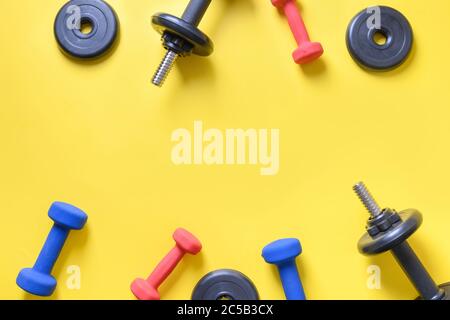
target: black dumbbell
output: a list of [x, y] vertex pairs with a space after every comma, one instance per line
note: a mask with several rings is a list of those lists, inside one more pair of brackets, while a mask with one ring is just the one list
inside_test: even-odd
[[183, 57], [192, 54], [203, 56], [209, 56], [213, 51], [213, 44], [210, 38], [197, 28], [210, 4], [212, 0], [191, 0], [184, 12], [181, 18], [165, 13], [157, 13], [152, 18], [152, 24], [154, 29], [162, 35], [162, 43], [167, 52], [152, 80], [153, 84], [160, 87], [162, 86], [175, 61], [179, 56]]
[[430, 300], [450, 300], [450, 283], [446, 283], [439, 286], [436, 284], [408, 243], [407, 240], [420, 226], [422, 222], [422, 216], [420, 212], [414, 209], [405, 210], [398, 213], [392, 209], [381, 209], [373, 198], [364, 184], [361, 182], [352, 187], [371, 215], [366, 226], [367, 231], [359, 241], [358, 246], [361, 253], [368, 255], [373, 255], [385, 252], [390, 250], [420, 295], [419, 299]]

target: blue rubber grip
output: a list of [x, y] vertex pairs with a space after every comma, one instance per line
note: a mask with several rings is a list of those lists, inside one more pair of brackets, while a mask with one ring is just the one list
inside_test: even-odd
[[81, 210], [69, 204], [61, 202], [54, 202], [49, 209], [48, 216], [55, 222], [51, 229], [35, 263], [33, 268], [25, 268], [20, 271], [16, 279], [17, 285], [28, 293], [41, 296], [50, 296], [54, 291], [57, 285], [57, 280], [50, 274], [59, 256], [69, 234], [70, 230], [79, 230], [83, 228], [87, 220], [88, 216]]
[[267, 245], [263, 248], [262, 255], [267, 263], [276, 265], [278, 269], [280, 277], [287, 300], [306, 300], [305, 295], [296, 264], [296, 257], [302, 253], [302, 247], [299, 239], [293, 238], [287, 238], [275, 241]]
[[305, 294], [299, 274], [294, 262], [290, 261], [277, 266], [278, 267], [279, 273], [287, 300], [306, 300]]
[[52, 270], [54, 265], [58, 258], [67, 238], [69, 234], [69, 229], [60, 226], [55, 223], [50, 231], [50, 232], [38, 257], [34, 266], [35, 270], [46, 274], [50, 274]]

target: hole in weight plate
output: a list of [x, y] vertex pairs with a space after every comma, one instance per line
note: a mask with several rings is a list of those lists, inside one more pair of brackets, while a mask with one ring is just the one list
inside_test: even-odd
[[93, 30], [93, 24], [91, 20], [86, 18], [85, 18], [81, 20], [80, 27], [80, 32], [85, 35], [89, 35]]
[[376, 31], [373, 36], [373, 40], [375, 43], [376, 44], [380, 46], [384, 46], [387, 42], [388, 41], [388, 37], [385, 32], [381, 31]]

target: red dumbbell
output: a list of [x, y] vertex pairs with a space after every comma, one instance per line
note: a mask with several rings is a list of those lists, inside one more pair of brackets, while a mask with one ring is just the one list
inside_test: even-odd
[[299, 47], [293, 52], [293, 56], [294, 60], [297, 64], [303, 64], [311, 62], [319, 57], [323, 54], [324, 50], [321, 44], [317, 42], [311, 42], [306, 27], [302, 18], [299, 10], [294, 0], [271, 0], [272, 4], [279, 9], [283, 10], [288, 20], [290, 27]]
[[151, 274], [146, 280], [138, 278], [131, 283], [131, 290], [138, 300], [159, 300], [160, 298], [158, 291], [159, 286], [164, 282], [184, 256], [187, 253], [195, 255], [201, 251], [202, 247], [201, 243], [194, 235], [183, 229], [179, 228], [174, 232], [173, 237], [176, 243], [176, 245], [157, 266]]

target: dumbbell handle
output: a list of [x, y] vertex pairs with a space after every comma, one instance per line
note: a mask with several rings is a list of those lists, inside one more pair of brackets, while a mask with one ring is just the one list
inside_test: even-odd
[[437, 285], [434, 281], [410, 246], [407, 241], [405, 241], [391, 250], [393, 255], [400, 265], [424, 300], [437, 300], [443, 297], [444, 293]]
[[207, 10], [212, 0], [191, 0], [188, 5], [183, 14], [182, 17], [183, 20], [196, 26], [198, 26]]
[[304, 291], [295, 261], [291, 261], [278, 265], [278, 268], [283, 287], [287, 300], [304, 300], [306, 299]]
[[286, 15], [288, 22], [295, 39], [298, 45], [306, 42], [310, 42], [310, 38], [306, 27], [303, 19], [300, 13], [300, 11], [295, 1], [296, 0], [288, 0], [284, 3], [283, 8], [284, 14]]
[[185, 251], [183, 251], [179, 246], [175, 246], [163, 259], [156, 267], [147, 279], [147, 281], [153, 288], [157, 289], [166, 279], [172, 272], [185, 255]]
[[60, 226], [56, 224], [54, 224], [48, 235], [48, 236], [34, 265], [33, 269], [42, 273], [50, 274], [59, 255], [69, 234], [69, 229]]

